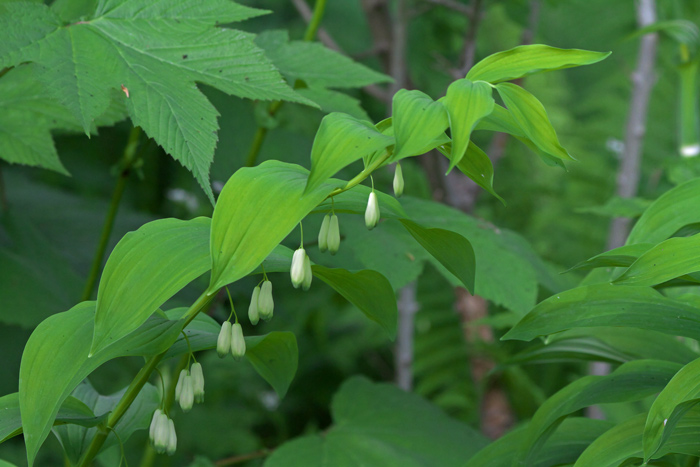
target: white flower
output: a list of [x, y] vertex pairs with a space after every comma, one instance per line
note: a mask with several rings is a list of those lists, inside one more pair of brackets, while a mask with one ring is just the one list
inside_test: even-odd
[[365, 215], [365, 219], [366, 227], [371, 230], [376, 226], [380, 218], [380, 212], [378, 203], [377, 198], [374, 191], [372, 191], [369, 196], [366, 210]]
[[259, 321], [260, 316], [259, 315], [259, 308], [258, 303], [260, 292], [260, 286], [256, 286], [253, 291], [248, 311], [248, 316], [251, 324], [256, 325]]
[[191, 367], [190, 372], [192, 378], [193, 384], [193, 389], [195, 402], [199, 403], [203, 402], [204, 398], [204, 379], [202, 367], [199, 362], [195, 362]]
[[167, 444], [166, 446], [165, 451], [170, 457], [175, 453], [177, 445], [177, 438], [174, 426], [174, 423], [172, 419], [167, 419], [168, 434]]
[[336, 254], [339, 248], [340, 240], [338, 218], [334, 213], [330, 219], [329, 227], [327, 235], [327, 247], [332, 256]]
[[246, 347], [245, 340], [243, 334], [241, 325], [238, 323], [234, 323], [231, 328], [231, 347], [230, 347], [232, 355], [237, 359], [244, 356], [246, 351]]
[[264, 320], [268, 320], [272, 318], [274, 309], [274, 302], [272, 294], [272, 285], [270, 281], [266, 279], [263, 283], [261, 287], [257, 302], [258, 313], [260, 318]]
[[304, 263], [304, 276], [302, 284], [302, 289], [305, 291], [309, 290], [312, 281], [313, 275], [311, 267], [310, 258], [305, 254]]
[[181, 382], [181, 389], [179, 395], [176, 394], [179, 404], [183, 412], [188, 412], [192, 407], [194, 403], [194, 388], [193, 379], [191, 375], [184, 370], [180, 373], [180, 378], [178, 382], [179, 386]]
[[291, 266], [290, 274], [292, 283], [294, 288], [298, 288], [302, 284], [304, 280], [304, 259], [306, 256], [305, 250], [302, 248], [298, 248], [294, 253]]
[[168, 418], [166, 414], [158, 410], [154, 414], [154, 418], [152, 422], [153, 428], [153, 434], [150, 438], [156, 452], [161, 453], [165, 453], [169, 446], [170, 438], [170, 424], [173, 421]]
[[327, 214], [324, 218], [321, 226], [319, 231], [318, 240], [318, 244], [320, 252], [325, 252], [329, 248], [328, 241], [328, 235], [330, 223], [330, 216]]
[[222, 324], [222, 327], [217, 340], [217, 353], [219, 357], [224, 358], [228, 353], [231, 347], [231, 330], [232, 326], [230, 321], [227, 321]]

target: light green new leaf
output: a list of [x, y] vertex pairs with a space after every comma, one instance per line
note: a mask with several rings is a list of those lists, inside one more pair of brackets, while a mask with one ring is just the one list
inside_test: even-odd
[[392, 110], [392, 123], [394, 135], [396, 141], [394, 153], [390, 161], [395, 161], [407, 157], [423, 154], [431, 143], [443, 134], [449, 125], [447, 110], [442, 103], [433, 101], [428, 95], [416, 90], [409, 91], [401, 88], [393, 97]]
[[[471, 133], [481, 119], [492, 112], [495, 102], [492, 96], [492, 87], [487, 83], [482, 81], [478, 82], [472, 82], [467, 79], [460, 79], [452, 83], [448, 88], [443, 103], [448, 112], [452, 143], [452, 150], [451, 160], [448, 172], [460, 163], [470, 143]], [[484, 178], [484, 174], [479, 174]]]
[[[96, 426], [107, 418], [107, 414], [96, 417], [92, 410], [81, 401], [73, 397], [69, 396], [63, 403], [56, 416], [54, 425], [60, 425], [69, 423], [89, 427]], [[0, 398], [0, 443], [20, 434], [23, 432], [19, 402], [19, 393], [12, 393]]]
[[519, 465], [531, 465], [538, 458], [541, 447], [567, 415], [595, 404], [636, 401], [659, 392], [680, 368], [681, 364], [657, 360], [636, 360], [624, 364], [607, 376], [586, 376], [575, 381], [548, 398], [540, 407], [533, 417], [521, 442], [518, 455]]
[[326, 183], [304, 194], [308, 171], [300, 166], [276, 161], [267, 161], [256, 167], [239, 169], [227, 182], [220, 195], [212, 217], [211, 242], [212, 272], [209, 290], [211, 294], [220, 288], [241, 278], [252, 272], [297, 225], [311, 211], [334, 189], [334, 185]]
[[668, 439], [671, 435], [680, 419], [694, 406], [700, 401], [700, 359], [697, 359], [682, 367], [655, 399], [649, 411], [644, 431], [643, 443], [645, 460], [651, 458]]
[[82, 302], [66, 312], [56, 314], [46, 319], [34, 330], [25, 347], [20, 366], [19, 393], [23, 429], [28, 461], [31, 467], [41, 445], [48, 435], [61, 405], [79, 383], [101, 364], [121, 356], [155, 355], [164, 351], [174, 342], [182, 327], [183, 321], [171, 321], [155, 316], [151, 317], [137, 330], [110, 346], [96, 352], [92, 357], [88, 357], [93, 335], [95, 307], [95, 302]]
[[367, 122], [342, 113], [332, 113], [324, 117], [314, 139], [311, 154], [311, 170], [305, 190], [305, 194], [314, 189], [341, 169], [355, 161], [371, 153], [381, 150], [394, 143], [394, 139], [384, 135], [375, 129], [373, 125]]
[[626, 326], [657, 331], [668, 334], [697, 338], [700, 334], [700, 309], [685, 302], [668, 298], [651, 288], [619, 286], [604, 284], [598, 284], [577, 288], [556, 294], [540, 303], [518, 322], [516, 326], [503, 336], [504, 340], [511, 339], [528, 340], [573, 328], [603, 326]]
[[91, 353], [103, 349], [139, 327], [164, 303], [185, 286], [208, 270], [211, 264], [209, 251], [210, 219], [202, 217], [187, 221], [172, 219], [163, 219], [150, 222], [123, 237], [108, 258], [98, 289], [94, 336]]
[[560, 143], [544, 107], [536, 97], [521, 87], [510, 83], [501, 83], [495, 87], [516, 122], [523, 132], [536, 146], [549, 155], [562, 160], [575, 160]]
[[639, 243], [641, 244], [628, 245], [622, 246], [597, 255], [577, 264], [565, 272], [581, 269], [590, 269], [602, 267], [628, 267], [638, 258], [652, 248], [655, 244], [647, 243]]
[[388, 280], [381, 274], [375, 271], [367, 270], [352, 272], [342, 269], [333, 269], [313, 264], [312, 271], [315, 276], [330, 286], [361, 311], [371, 320], [379, 324], [388, 334], [391, 339], [395, 339], [398, 313], [395, 294]]
[[476, 268], [474, 251], [470, 242], [460, 234], [447, 230], [436, 228], [425, 228], [414, 222], [406, 219], [399, 220], [409, 233], [437, 260], [451, 273], [460, 280], [466, 289], [473, 293], [474, 289], [475, 273]]
[[614, 283], [621, 285], [648, 286], [653, 286], [684, 275], [700, 271], [700, 233], [690, 237], [674, 237], [660, 243], [642, 254], [624, 272], [621, 276], [614, 280]]
[[509, 50], [493, 54], [483, 59], [472, 67], [466, 76], [471, 81], [481, 80], [493, 83], [512, 80], [541, 72], [557, 70], [596, 63], [608, 57], [610, 53], [596, 52], [577, 49], [561, 49], [539, 44], [519, 46]]
[[665, 193], [652, 203], [634, 226], [627, 239], [627, 244], [644, 243], [658, 243], [666, 239], [686, 225], [700, 222], [700, 212], [697, 208], [700, 203], [700, 178], [695, 178], [675, 187]]
[[[494, 172], [492, 163], [487, 154], [471, 141], [470, 141], [465, 153], [457, 165], [458, 169], [466, 175], [478, 185], [498, 199], [505, 205], [505, 201], [493, 190], [493, 182]], [[447, 143], [437, 149], [452, 161], [452, 143]]]
[[109, 107], [115, 89], [124, 103], [135, 126], [139, 126], [169, 153], [191, 172], [213, 202], [213, 196], [209, 182], [209, 170], [217, 140], [217, 111], [194, 84], [203, 83], [235, 96], [266, 100], [288, 100], [315, 105], [293, 92], [261, 50], [255, 45], [251, 34], [215, 26], [256, 16], [264, 12], [221, 0], [203, 3], [193, 0], [183, 0], [176, 2], [153, 2], [146, 0], [109, 0], [98, 3], [96, 10], [82, 21], [64, 25], [53, 11], [44, 5], [18, 2], [0, 6], [0, 67], [11, 67], [23, 62], [35, 62], [43, 66], [40, 78], [55, 98], [70, 110], [88, 133], [93, 123]]

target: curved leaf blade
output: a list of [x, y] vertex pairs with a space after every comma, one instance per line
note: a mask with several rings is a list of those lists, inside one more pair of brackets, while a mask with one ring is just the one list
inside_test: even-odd
[[255, 369], [273, 388], [280, 398], [284, 397], [296, 373], [298, 365], [298, 348], [295, 335], [290, 332], [272, 332], [266, 335], [246, 337], [246, 352], [245, 356]]
[[589, 51], [577, 49], [562, 49], [539, 44], [519, 46], [509, 50], [493, 54], [483, 59], [471, 68], [466, 77], [474, 81], [479, 80], [495, 83], [521, 78], [532, 74], [592, 64], [596, 63], [608, 57], [611, 53]]
[[580, 269], [591, 269], [603, 267], [627, 267], [634, 263], [638, 258], [652, 248], [654, 245], [650, 243], [640, 243], [642, 244], [627, 245], [610, 250], [592, 257], [571, 267], [567, 272]]
[[394, 96], [392, 103], [392, 122], [395, 140], [395, 149], [390, 161], [395, 161], [400, 159], [425, 153], [432, 148], [425, 149], [434, 141], [443, 134], [450, 124], [447, 111], [442, 103], [433, 101], [429, 96], [422, 92], [415, 90], [409, 91], [401, 88]]
[[[457, 166], [458, 169], [486, 191], [498, 199], [506, 206], [505, 200], [496, 193], [493, 187], [494, 169], [491, 161], [488, 155], [475, 144], [470, 141], [466, 151]], [[438, 150], [451, 160], [452, 157], [452, 146], [450, 142], [437, 148]]]
[[700, 234], [689, 237], [683, 237], [671, 238], [660, 243], [641, 255], [624, 271], [622, 275], [613, 281], [615, 284], [633, 286], [653, 286], [684, 275], [700, 271]]
[[172, 219], [162, 219], [147, 223], [134, 232], [127, 233], [117, 245], [107, 260], [98, 289], [93, 342], [91, 350], [92, 354], [112, 344], [139, 327], [164, 303], [185, 286], [208, 270], [211, 264], [209, 251], [210, 219], [202, 217], [187, 221]]

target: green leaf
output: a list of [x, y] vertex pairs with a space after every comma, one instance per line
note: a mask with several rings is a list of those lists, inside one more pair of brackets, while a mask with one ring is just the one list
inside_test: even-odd
[[446, 109], [442, 103], [433, 101], [428, 95], [416, 90], [409, 91], [401, 88], [394, 96], [392, 103], [392, 125], [396, 141], [394, 153], [390, 161], [395, 161], [400, 159], [425, 153], [432, 148], [426, 149], [434, 140], [442, 135], [449, 125], [449, 118]]
[[471, 243], [459, 233], [437, 228], [425, 228], [414, 222], [406, 219], [399, 220], [407, 230], [422, 246], [450, 272], [458, 278], [467, 290], [474, 294], [475, 268], [475, 255]]
[[648, 460], [652, 457], [671, 435], [680, 419], [700, 401], [700, 359], [697, 359], [683, 366], [659, 394], [649, 410], [643, 436], [644, 458]]
[[342, 269], [333, 269], [314, 264], [312, 270], [314, 275], [330, 286], [361, 311], [371, 320], [379, 324], [388, 334], [392, 340], [396, 338], [397, 315], [397, 307], [395, 294], [391, 285], [385, 277], [376, 271], [368, 270], [353, 272]]
[[617, 196], [612, 196], [604, 205], [600, 206], [585, 207], [576, 209], [576, 212], [583, 213], [589, 213], [611, 218], [616, 217], [624, 217], [635, 218], [641, 216], [646, 209], [651, 205], [652, 201], [640, 198], [624, 198]]
[[91, 354], [103, 349], [139, 327], [164, 303], [185, 286], [208, 270], [211, 264], [209, 251], [210, 219], [202, 217], [187, 221], [172, 219], [162, 219], [147, 223], [134, 232], [126, 234], [111, 253], [106, 263], [98, 289], [94, 336]]
[[[369, 195], [372, 191], [371, 187], [364, 185], [357, 185], [349, 190], [336, 195], [324, 201], [312, 212], [321, 213], [328, 213], [333, 209], [338, 213], [349, 213], [363, 215], [366, 209]], [[380, 212], [382, 218], [405, 218], [409, 216], [406, 213], [398, 200], [394, 197], [378, 190], [374, 190], [376, 196], [378, 201]]]
[[149, 318], [140, 328], [111, 345], [88, 357], [93, 335], [95, 308], [95, 302], [82, 302], [66, 312], [56, 314], [43, 321], [30, 336], [23, 353], [20, 367], [19, 392], [22, 422], [29, 466], [31, 466], [39, 448], [48, 435], [61, 405], [79, 383], [100, 365], [114, 358], [125, 356], [149, 356], [164, 352], [174, 342], [181, 330], [183, 322], [166, 320], [156, 316]]
[[654, 245], [650, 243], [641, 243], [639, 244], [622, 246], [597, 255], [577, 264], [566, 272], [579, 269], [590, 269], [602, 267], [627, 267], [634, 263], [638, 257], [650, 250]]
[[[106, 419], [107, 414], [96, 417], [92, 410], [81, 401], [70, 395], [63, 403], [56, 416], [54, 425], [73, 424], [90, 427], [96, 426]], [[23, 433], [19, 402], [19, 393], [14, 393], [0, 397], [0, 443]]]
[[597, 284], [577, 288], [557, 294], [540, 303], [512, 329], [504, 335], [502, 339], [532, 340], [536, 337], [550, 334], [577, 327], [612, 326], [626, 326], [657, 331], [668, 334], [685, 336], [694, 338], [700, 335], [700, 309], [687, 303], [665, 297], [652, 288], [618, 286], [606, 284]]
[[587, 376], [579, 379], [568, 385], [550, 397], [542, 404], [533, 417], [521, 442], [518, 457], [521, 465], [531, 465], [539, 456], [539, 450], [546, 440], [567, 415], [595, 404], [636, 401], [657, 393], [662, 389], [680, 368], [680, 364], [656, 360], [636, 360], [622, 365], [609, 375], [601, 376]]
[[212, 217], [211, 244], [212, 270], [209, 292], [213, 293], [220, 288], [245, 276], [254, 270], [295, 227], [311, 211], [334, 189], [335, 185], [325, 184], [304, 194], [308, 171], [299, 166], [276, 161], [267, 161], [256, 167], [239, 169], [227, 182], [220, 195]]
[[651, 286], [688, 274], [700, 271], [700, 266], [698, 262], [700, 258], [700, 234], [689, 237], [683, 237], [671, 238], [660, 243], [642, 254], [627, 268], [621, 276], [612, 282], [620, 285]]
[[[487, 154], [472, 142], [470, 141], [465, 153], [457, 165], [458, 169], [466, 175], [478, 185], [498, 199], [505, 205], [505, 201], [493, 190], [493, 182], [494, 172], [492, 163]], [[452, 144], [448, 143], [437, 149], [452, 161]]]
[[293, 79], [300, 79], [309, 84], [327, 87], [340, 88], [348, 88], [361, 87], [375, 83], [392, 81], [391, 77], [373, 70], [347, 57], [324, 46], [320, 42], [297, 41], [289, 42], [287, 30], [262, 32], [255, 40], [256, 44], [265, 50], [266, 55], [282, 73]]
[[634, 358], [605, 343], [593, 337], [573, 337], [569, 338], [558, 339], [553, 342], [537, 343], [509, 358], [504, 365], [530, 364], [534, 363], [538, 364], [558, 362], [577, 361], [599, 361], [611, 363], [626, 363]]
[[[125, 443], [136, 430], [148, 429], [154, 411], [160, 404], [160, 394], [157, 388], [147, 382], [134, 401], [124, 414], [114, 429], [119, 438], [115, 436], [114, 432], [110, 432], [102, 448], [103, 451], [121, 442]], [[97, 432], [97, 428], [91, 428], [75, 425], [68, 425], [54, 428], [54, 432], [60, 441], [65, 453], [73, 464], [77, 464], [82, 454], [88, 447], [93, 437]], [[95, 413], [103, 414], [105, 419], [119, 402], [126, 391], [126, 387], [114, 394], [107, 396], [100, 395], [86, 379], [73, 392], [72, 396], [83, 402]]]
[[324, 113], [341, 112], [348, 114], [358, 119], [366, 121], [372, 121], [362, 106], [360, 100], [343, 92], [331, 90], [318, 86], [309, 86], [311, 87], [295, 89], [298, 94], [316, 103]]
[[34, 62], [43, 66], [40, 78], [57, 100], [70, 110], [88, 133], [94, 120], [105, 112], [113, 98], [113, 91], [118, 91], [135, 126], [140, 126], [151, 137], [192, 173], [213, 202], [213, 196], [209, 182], [209, 170], [217, 140], [217, 111], [194, 84], [203, 83], [235, 96], [266, 100], [286, 100], [314, 104], [291, 91], [271, 63], [254, 43], [252, 34], [214, 26], [257, 16], [264, 12], [221, 0], [203, 3], [192, 0], [183, 0], [176, 3], [135, 0], [110, 0], [99, 3], [95, 11], [82, 21], [64, 25], [53, 11], [41, 4], [15, 3], [5, 4], [0, 11], [0, 67], [11, 67], [23, 62]]
[[[492, 112], [495, 102], [492, 96], [492, 88], [487, 82], [472, 82], [467, 79], [460, 79], [452, 83], [448, 88], [443, 102], [448, 112], [452, 141], [452, 156], [448, 172], [460, 163], [470, 143], [471, 134], [477, 123], [484, 117]], [[484, 177], [483, 173], [478, 175]]]
[[459, 466], [486, 444], [486, 440], [470, 427], [447, 416], [433, 405], [416, 395], [402, 391], [393, 385], [373, 383], [362, 377], [354, 377], [345, 382], [333, 399], [331, 408], [334, 424], [325, 433], [307, 436], [288, 442], [276, 449], [266, 461], [266, 467], [308, 466], [331, 467], [349, 467], [364, 465], [394, 467], [439, 466], [444, 467]]
[[575, 160], [560, 143], [544, 107], [536, 97], [521, 87], [510, 83], [500, 83], [496, 88], [508, 109], [518, 125], [529, 139], [544, 152], [556, 158], [563, 160]]
[[627, 239], [627, 244], [644, 243], [658, 243], [668, 238], [684, 226], [700, 222], [700, 212], [696, 208], [700, 202], [700, 177], [686, 182], [673, 188], [662, 195], [655, 201], [649, 207], [634, 226]]
[[609, 56], [610, 52], [605, 53], [574, 49], [561, 49], [539, 44], [519, 46], [509, 50], [493, 54], [480, 61], [471, 68], [466, 77], [472, 81], [481, 80], [493, 83], [517, 79], [536, 73], [556, 70], [597, 63]]
[[367, 122], [342, 113], [332, 113], [324, 117], [314, 139], [311, 154], [311, 170], [305, 190], [305, 194], [316, 188], [322, 183], [346, 166], [367, 155], [383, 149], [394, 143], [394, 139], [384, 135], [375, 129], [373, 125]]
[[697, 44], [700, 40], [700, 32], [697, 25], [691, 21], [679, 19], [673, 20], [659, 21], [639, 29], [627, 37], [627, 39], [633, 39], [651, 33], [660, 32], [664, 33], [679, 43], [688, 45]]

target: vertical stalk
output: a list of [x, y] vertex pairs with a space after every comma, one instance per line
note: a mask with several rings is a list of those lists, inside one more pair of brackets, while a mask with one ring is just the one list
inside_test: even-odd
[[97, 249], [95, 253], [86, 284], [80, 301], [90, 300], [104, 257], [121, 199], [133, 164], [135, 160], [136, 149], [141, 131], [140, 127], [134, 127], [131, 131], [120, 162], [122, 166], [115, 185], [107, 214], [102, 230]]
[[0, 165], [0, 212], [4, 212], [8, 210], [9, 206], [6, 195], [6, 189], [3, 176], [2, 169], [2, 165]]

